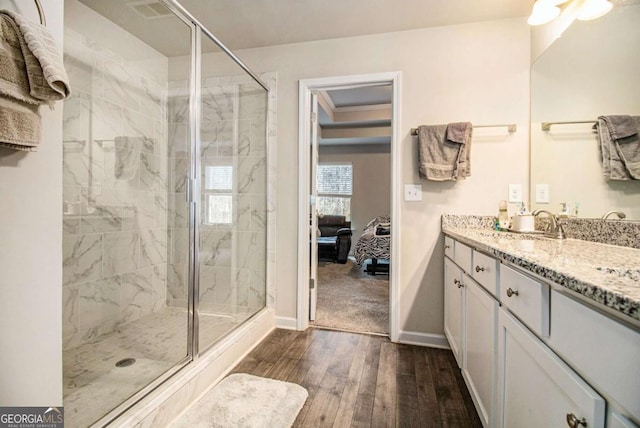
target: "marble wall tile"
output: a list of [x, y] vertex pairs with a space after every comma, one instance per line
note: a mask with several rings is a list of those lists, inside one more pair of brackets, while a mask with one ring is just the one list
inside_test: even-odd
[[166, 117], [167, 109], [167, 91], [164, 85], [149, 77], [143, 76], [140, 81], [140, 85], [142, 90], [142, 94], [140, 100], [140, 111], [152, 117]]
[[140, 99], [142, 94], [141, 83], [138, 76], [139, 74], [132, 66], [107, 60], [104, 65], [104, 83], [105, 87], [104, 94], [105, 99], [115, 104], [139, 111], [140, 107]]
[[[169, 92], [168, 104], [169, 106], [169, 115], [168, 120], [173, 123], [189, 123], [189, 97], [183, 94], [186, 90], [172, 88]], [[202, 121], [210, 120], [210, 118], [203, 117]]]
[[63, 284], [67, 285], [80, 282], [84, 282], [99, 279], [102, 275], [102, 263], [103, 259], [102, 244], [102, 235], [98, 234], [93, 234], [89, 235], [72, 235], [63, 237]]
[[175, 158], [171, 160], [170, 182], [169, 187], [170, 191], [177, 193], [184, 193], [186, 189], [186, 181], [188, 177], [190, 168], [189, 161], [187, 158]]
[[112, 140], [117, 136], [123, 136], [123, 109], [119, 105], [100, 99], [93, 99], [91, 109], [91, 131], [93, 140]]
[[234, 156], [237, 151], [237, 141], [235, 137], [235, 125], [236, 121], [230, 120], [224, 120], [217, 122], [217, 156]]
[[115, 233], [108, 233], [104, 234], [103, 245], [103, 272], [105, 276], [110, 276], [133, 271], [137, 269], [139, 265], [139, 258], [140, 254], [139, 245], [140, 237], [139, 232], [130, 231]]
[[218, 121], [202, 121], [201, 124], [200, 134], [201, 146], [201, 157], [214, 157], [218, 156], [218, 148], [217, 144], [218, 138]]
[[85, 141], [87, 145], [90, 135], [91, 98], [88, 94], [80, 92], [74, 92], [65, 100], [63, 114], [63, 129], [64, 139], [63, 147], [65, 151], [77, 148], [79, 143], [74, 140]]
[[235, 106], [238, 88], [234, 85], [220, 86], [206, 86], [202, 88], [202, 101], [201, 112], [203, 120], [233, 120], [236, 111]]
[[117, 319], [120, 311], [120, 307], [119, 303], [121, 279], [118, 275], [85, 283], [79, 285], [79, 324], [83, 330], [102, 323], [105, 319]]
[[267, 212], [266, 194], [258, 194], [256, 195], [251, 195], [251, 226], [250, 230], [255, 231], [262, 231], [266, 230]]
[[188, 157], [188, 150], [187, 152], [189, 138], [188, 127], [187, 123], [176, 123], [172, 122], [168, 124], [168, 134], [169, 156], [172, 158], [183, 158]]
[[234, 210], [235, 214], [234, 225], [237, 230], [242, 230], [246, 231], [251, 230], [251, 226], [252, 218], [253, 214], [252, 195], [238, 194], [234, 196], [234, 202], [236, 205]]
[[263, 232], [249, 232], [237, 231], [237, 266], [241, 268], [254, 269], [260, 269], [265, 265], [266, 255], [266, 238]]
[[149, 313], [151, 313], [153, 305], [154, 290], [153, 283], [153, 268], [148, 268], [121, 275], [120, 299], [119, 303], [120, 313], [120, 321], [124, 323], [136, 320]]
[[267, 145], [266, 143], [267, 139], [267, 135], [266, 122], [265, 118], [251, 119], [250, 140], [250, 156], [267, 156]]
[[168, 186], [167, 179], [167, 163], [159, 156], [143, 153], [140, 155], [140, 164], [139, 168], [140, 174], [140, 186], [142, 190], [152, 191], [157, 192], [166, 190]]
[[256, 84], [246, 84], [240, 85], [239, 92], [239, 117], [244, 119], [247, 118], [257, 118], [266, 116], [267, 104], [267, 92]]
[[150, 266], [167, 263], [167, 229], [144, 229], [140, 231], [140, 258], [139, 267], [144, 268]]
[[169, 193], [168, 198], [168, 221], [170, 227], [180, 228], [189, 227], [189, 207], [186, 201], [186, 197], [185, 193]]
[[153, 266], [153, 284], [152, 293], [153, 291], [152, 300], [152, 311], [156, 312], [167, 306], [167, 264], [159, 264]]
[[166, 191], [164, 192], [157, 192], [153, 194], [154, 200], [154, 209], [155, 227], [165, 229], [168, 227], [169, 212], [168, 203], [168, 196]]
[[167, 265], [167, 294], [168, 304], [171, 306], [180, 306], [180, 302], [185, 302], [187, 298], [188, 267], [188, 265], [177, 265], [172, 263]]
[[233, 250], [233, 232], [222, 230], [202, 230], [200, 238], [200, 261], [201, 265], [221, 267], [230, 267], [232, 264]]
[[266, 159], [263, 157], [241, 157], [238, 162], [238, 167], [237, 188], [239, 193], [264, 193], [264, 189], [266, 181]]
[[237, 153], [234, 153], [238, 156], [248, 156], [251, 154], [252, 138], [252, 121], [248, 119], [239, 119], [238, 122], [238, 134]]
[[79, 331], [79, 292], [78, 285], [71, 285], [62, 288], [63, 313], [63, 321], [62, 325], [63, 331], [63, 337], [69, 337], [75, 334]]
[[128, 109], [123, 109], [123, 135], [130, 137], [141, 137], [145, 144], [135, 148], [139, 151], [154, 154], [155, 144], [154, 138], [159, 119]]
[[170, 248], [168, 263], [179, 265], [182, 264], [188, 264], [189, 260], [189, 229], [185, 228], [173, 228], [168, 230], [168, 241]]
[[83, 213], [80, 225], [80, 232], [84, 234], [90, 233], [109, 232], [117, 232], [122, 230], [122, 208], [119, 206], [114, 206], [93, 204], [89, 206], [90, 213]]

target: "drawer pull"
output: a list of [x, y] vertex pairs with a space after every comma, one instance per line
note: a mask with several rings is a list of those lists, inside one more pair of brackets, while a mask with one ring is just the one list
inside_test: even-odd
[[517, 290], [513, 290], [512, 288], [508, 288], [506, 292], [506, 293], [508, 297], [512, 297], [513, 295], [517, 296], [519, 295], [519, 291]]
[[573, 413], [570, 413], [566, 415], [566, 419], [568, 426], [572, 428], [576, 428], [580, 426], [581, 425], [586, 427], [587, 425], [585, 418], [578, 419]]
[[444, 248], [445, 250], [451, 248], [451, 246], [449, 245], [445, 245]]
[[484, 267], [476, 266], [475, 269], [476, 272], [478, 273], [482, 271], [483, 273], [485, 270], [485, 268]]
[[454, 279], [454, 284], [457, 285], [458, 288], [462, 288], [464, 286], [462, 282], [457, 279]]

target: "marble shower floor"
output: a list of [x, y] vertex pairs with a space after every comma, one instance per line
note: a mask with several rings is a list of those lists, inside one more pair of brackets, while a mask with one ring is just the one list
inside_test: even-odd
[[[64, 351], [63, 359], [64, 373], [64, 406], [66, 427], [85, 427], [101, 417], [173, 366], [187, 355], [187, 310], [172, 308], [165, 308], [157, 312], [148, 315], [134, 322], [124, 325], [114, 332], [100, 337], [90, 343]], [[250, 317], [250, 313], [236, 315], [232, 317], [201, 314], [199, 321], [200, 325], [200, 343], [205, 347], [217, 340]], [[125, 358], [136, 358], [136, 363], [128, 367], [116, 368], [115, 363]]]

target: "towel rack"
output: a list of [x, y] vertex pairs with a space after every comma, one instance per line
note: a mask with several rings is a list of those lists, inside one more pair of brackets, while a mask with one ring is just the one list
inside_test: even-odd
[[[517, 131], [517, 125], [515, 124], [497, 124], [495, 125], [473, 125], [473, 128], [485, 128], [502, 127], [506, 127], [509, 133], [512, 133]], [[418, 128], [411, 128], [411, 135], [418, 135]]]
[[46, 18], [44, 12], [44, 11], [40, 2], [40, 0], [34, 0], [39, 16], [40, 22], [42, 25], [46, 27]]
[[595, 120], [587, 120], [585, 121], [569, 121], [547, 122], [542, 122], [541, 125], [541, 130], [545, 131], [549, 131], [552, 125], [576, 124], [594, 124], [598, 122]]

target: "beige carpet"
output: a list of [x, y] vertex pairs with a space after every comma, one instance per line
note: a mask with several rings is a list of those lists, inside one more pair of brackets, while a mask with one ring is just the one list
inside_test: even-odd
[[308, 396], [307, 390], [299, 385], [287, 382], [264, 378], [242, 373], [238, 373], [229, 376], [216, 385], [200, 399], [171, 425], [172, 428], [253, 428], [261, 427], [280, 428], [287, 428], [291, 427]]
[[363, 270], [365, 266], [358, 266], [353, 258], [349, 258], [346, 264], [319, 262], [318, 269], [317, 304], [316, 320], [311, 324], [320, 327], [327, 327], [342, 330], [371, 333], [380, 333], [385, 334], [389, 332], [389, 275], [368, 275]]

